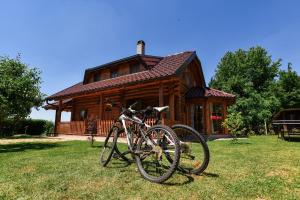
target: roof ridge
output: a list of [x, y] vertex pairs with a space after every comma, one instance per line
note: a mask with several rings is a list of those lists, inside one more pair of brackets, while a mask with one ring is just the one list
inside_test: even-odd
[[175, 56], [186, 53], [193, 53], [196, 51], [192, 50], [188, 50], [190, 51], [184, 51], [171, 54], [164, 56], [164, 59], [166, 57]]
[[124, 61], [130, 59], [141, 57], [155, 58], [159, 59], [163, 59], [165, 57], [160, 56], [148, 55], [135, 54], [130, 56], [125, 57], [115, 60], [111, 61], [98, 65], [94, 67], [89, 67], [84, 70], [87, 71], [91, 71], [96, 70], [104, 66], [113, 64]]

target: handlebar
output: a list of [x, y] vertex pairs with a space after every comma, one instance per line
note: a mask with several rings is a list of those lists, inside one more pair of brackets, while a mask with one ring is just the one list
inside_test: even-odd
[[121, 114], [126, 114], [126, 112], [128, 112], [132, 114], [135, 114], [137, 112], [131, 108], [133, 107], [139, 102], [136, 102], [134, 103], [127, 108], [123, 107], [121, 107], [122, 110], [120, 114], [123, 115]]
[[[153, 108], [154, 107], [149, 106], [145, 109], [137, 111], [132, 108], [138, 104], [138, 102], [136, 101], [127, 108], [120, 106], [118, 107], [121, 108], [121, 112], [120, 115], [124, 114], [127, 115], [133, 115], [138, 114], [142, 116], [142, 120], [144, 123], [149, 116], [150, 118], [150, 115], [155, 114], [156, 121], [155, 124], [157, 124], [160, 119], [160, 113], [155, 111]], [[109, 104], [112, 106], [116, 106], [115, 104], [111, 103]]]

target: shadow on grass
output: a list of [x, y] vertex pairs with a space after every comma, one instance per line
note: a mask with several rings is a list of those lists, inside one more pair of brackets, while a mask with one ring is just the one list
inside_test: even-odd
[[36, 139], [46, 139], [48, 138], [43, 136], [37, 135], [31, 135], [23, 134], [20, 134], [11, 136], [4, 137], [0, 137], [0, 139], [33, 139], [31, 138]]
[[285, 141], [290, 142], [300, 142], [300, 136], [298, 137], [293, 137], [289, 138], [287, 137], [286, 136]]
[[[185, 180], [183, 181], [167, 183], [162, 183], [165, 185], [174, 186], [178, 186], [188, 184], [194, 181], [194, 177], [198, 177], [203, 176], [213, 178], [219, 178], [219, 175], [214, 173], [204, 172], [199, 175], [193, 174], [187, 174], [183, 172], [179, 171], [177, 171], [177, 175], [184, 177]], [[177, 179], [180, 180], [182, 179]]]
[[110, 161], [110, 163], [105, 167], [108, 168], [113, 169], [124, 168], [129, 166], [133, 163], [124, 161], [116, 160], [112, 160], [114, 161]]
[[[173, 182], [166, 182], [162, 183], [162, 185], [175, 186], [180, 186], [188, 184], [193, 182], [194, 180], [194, 179], [191, 175], [187, 174], [177, 171], [176, 177], [177, 176], [181, 176], [181, 178], [176, 178], [178, 177], [172, 179], [171, 177], [171, 181]], [[175, 182], [173, 181], [176, 180]]]
[[218, 178], [219, 176], [219, 175], [214, 173], [204, 172], [200, 175], [202, 175], [207, 177]]
[[52, 148], [61, 146], [61, 144], [53, 143], [19, 143], [15, 144], [10, 144], [0, 145], [0, 153], [17, 152], [19, 152], [27, 150], [40, 150]]
[[238, 140], [239, 141], [231, 141], [230, 144], [235, 145], [251, 145], [252, 143], [251, 142]]
[[90, 145], [91, 148], [102, 148], [103, 147], [100, 143], [99, 145], [95, 144], [97, 145], [93, 144], [92, 146]]

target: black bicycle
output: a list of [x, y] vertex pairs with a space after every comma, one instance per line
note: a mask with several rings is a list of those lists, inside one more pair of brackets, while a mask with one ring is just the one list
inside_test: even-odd
[[[126, 157], [117, 149], [117, 140], [121, 133], [125, 133], [127, 139], [128, 151], [133, 156], [139, 171], [144, 178], [152, 182], [161, 183], [170, 178], [176, 169], [177, 169], [180, 157], [180, 143], [174, 131], [169, 127], [162, 125], [154, 125], [152, 127], [145, 123], [148, 110], [136, 111], [131, 108], [136, 104], [132, 104], [128, 109], [122, 108], [122, 111], [107, 135], [100, 157], [100, 164], [105, 167], [111, 159], [115, 151], [124, 158]], [[135, 115], [141, 114], [146, 117], [142, 120]]]
[[[178, 168], [181, 171], [186, 173], [199, 174], [203, 172], [208, 166], [210, 158], [209, 148], [208, 147], [204, 137], [197, 131], [193, 128], [189, 126], [181, 124], [172, 125], [172, 129], [176, 134], [180, 142], [181, 154], [180, 162]], [[156, 117], [155, 124], [160, 124], [161, 113], [167, 110], [168, 106], [163, 107], [149, 107], [141, 113], [142, 117], [146, 119], [152, 117]], [[126, 151], [122, 152], [117, 144], [115, 148], [116, 155], [115, 157], [121, 158], [129, 163], [132, 160], [126, 156], [130, 151]], [[139, 132], [134, 126], [129, 128], [134, 132]], [[167, 156], [168, 160], [172, 163], [172, 158]], [[124, 130], [120, 130], [120, 133]]]

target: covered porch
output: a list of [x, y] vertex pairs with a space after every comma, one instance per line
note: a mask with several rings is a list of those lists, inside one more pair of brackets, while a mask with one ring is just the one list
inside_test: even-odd
[[[160, 81], [160, 82], [148, 84], [140, 84], [137, 86], [125, 87], [114, 89], [106, 90], [89, 95], [68, 96], [57, 100], [53, 103], [49, 103], [43, 108], [48, 109], [56, 110], [55, 119], [55, 134], [59, 134], [82, 135], [86, 134], [87, 124], [87, 119], [91, 118], [96, 120], [97, 128], [97, 136], [106, 136], [114, 121], [119, 114], [121, 106], [127, 107], [136, 101], [140, 102], [135, 109], [142, 109], [148, 106], [162, 106], [169, 105], [169, 112], [163, 115], [162, 123], [170, 125], [177, 123], [182, 123], [183, 118], [178, 114], [175, 113], [181, 110], [176, 100], [180, 99], [179, 88], [180, 86], [171, 81]], [[67, 121], [62, 121], [62, 112], [69, 112], [70, 119]], [[111, 101], [116, 105], [111, 108], [107, 108], [107, 100]], [[156, 119], [148, 119], [146, 123], [153, 125]]]
[[[97, 128], [97, 135], [101, 136], [105, 136], [113, 124], [120, 111], [120, 106], [127, 107], [136, 101], [140, 102], [135, 109], [142, 109], [148, 106], [169, 106], [169, 112], [163, 115], [162, 122], [167, 125], [172, 125], [178, 123], [190, 125], [203, 134], [212, 135], [228, 134], [227, 130], [220, 125], [227, 116], [227, 107], [233, 103], [234, 98], [227, 98], [217, 90], [213, 90], [209, 88], [192, 88], [185, 92], [180, 86], [177, 81], [162, 81], [156, 83], [146, 84], [142, 84], [109, 90], [105, 90], [91, 95], [79, 95], [72, 97], [68, 96], [62, 99], [57, 100], [53, 104], [49, 104], [44, 108], [56, 110], [55, 121], [55, 133], [60, 134], [85, 135], [87, 127], [87, 119], [91, 118], [96, 120]], [[70, 121], [61, 121], [62, 112], [70, 112]], [[106, 104], [108, 99], [117, 105], [112, 108], [107, 108]], [[146, 122], [150, 125], [153, 125], [155, 119], [150, 119]]]

